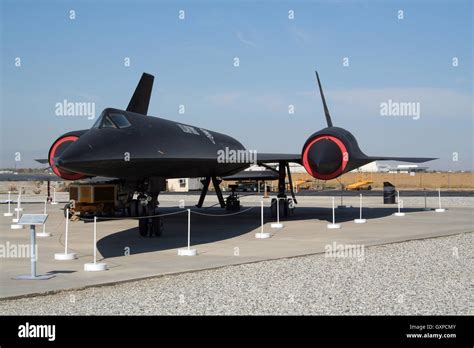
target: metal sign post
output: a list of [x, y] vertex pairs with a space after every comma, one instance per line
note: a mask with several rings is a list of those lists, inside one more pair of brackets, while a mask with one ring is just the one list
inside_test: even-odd
[[47, 214], [25, 214], [22, 215], [18, 224], [23, 226], [24, 225], [30, 225], [30, 263], [31, 271], [30, 275], [21, 275], [13, 278], [19, 280], [43, 280], [50, 279], [55, 276], [52, 274], [37, 275], [36, 270], [37, 259], [38, 255], [37, 256], [36, 236], [35, 225], [40, 225], [44, 224], [48, 216]]

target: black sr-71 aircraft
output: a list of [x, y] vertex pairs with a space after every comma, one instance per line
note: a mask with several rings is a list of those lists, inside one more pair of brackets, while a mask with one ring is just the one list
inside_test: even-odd
[[[158, 194], [166, 188], [166, 178], [203, 177], [204, 186], [197, 206], [201, 208], [211, 180], [215, 189], [220, 205], [224, 208], [230, 201], [224, 201], [219, 185], [221, 178], [235, 174], [253, 165], [249, 161], [219, 160], [219, 153], [233, 151], [242, 153], [247, 150], [240, 142], [230, 136], [202, 128], [160, 118], [147, 116], [154, 77], [144, 72], [125, 111], [107, 107], [89, 130], [77, 130], [61, 135], [51, 146], [47, 160], [55, 174], [66, 180], [77, 180], [89, 177], [109, 177], [118, 179], [120, 190], [126, 198], [123, 203], [132, 216], [146, 216], [157, 215]], [[333, 126], [317, 71], [317, 80], [328, 126], [309, 136], [303, 145], [301, 153], [293, 154], [265, 153], [256, 153], [256, 162], [278, 173], [278, 202], [280, 211], [284, 217], [291, 212], [296, 202], [289, 167], [290, 162], [302, 164], [310, 175], [317, 179], [329, 180], [376, 160], [394, 160], [421, 163], [435, 158], [367, 156], [361, 151], [355, 138], [348, 130]], [[141, 235], [161, 235], [162, 225], [159, 217], [139, 219], [139, 230]], [[287, 198], [285, 181], [288, 176], [291, 198]], [[278, 163], [278, 169], [268, 166], [272, 163]], [[275, 200], [271, 206], [276, 207]]]

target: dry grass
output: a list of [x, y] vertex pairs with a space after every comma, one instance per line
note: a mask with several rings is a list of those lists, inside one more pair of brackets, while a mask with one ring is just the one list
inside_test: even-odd
[[410, 188], [414, 189], [425, 188], [462, 189], [474, 189], [474, 172], [454, 173], [441, 172], [439, 173], [417, 173], [413, 176], [403, 173], [347, 173], [337, 179], [339, 180], [321, 181], [316, 180], [307, 174], [293, 174], [294, 180], [312, 180], [313, 187], [321, 186], [341, 188], [341, 182], [344, 186], [362, 180], [372, 180], [373, 184], [370, 185], [374, 188], [383, 188], [383, 181], [387, 181], [399, 188]]
[[[418, 173], [413, 176], [401, 173], [394, 174], [384, 173], [347, 173], [335, 180], [325, 181], [317, 180], [305, 173], [296, 173], [292, 174], [293, 181], [296, 182], [308, 180], [308, 182], [301, 185], [314, 189], [329, 188], [341, 188], [341, 183], [345, 186], [360, 180], [372, 180], [371, 188], [383, 188], [383, 181], [388, 181], [398, 188], [413, 189], [427, 188], [432, 189], [440, 188], [445, 189], [474, 189], [474, 172], [456, 173], [444, 173]], [[8, 191], [16, 192], [20, 186], [23, 188], [23, 193], [30, 194], [46, 193], [46, 182], [0, 182], [0, 192], [5, 193]], [[56, 182], [51, 185], [56, 187], [57, 192], [67, 191], [68, 183], [60, 182]], [[273, 181], [273, 188], [277, 189], [277, 181]], [[233, 182], [222, 182], [224, 187]], [[271, 181], [266, 184], [271, 186]], [[213, 190], [212, 185], [209, 189]]]

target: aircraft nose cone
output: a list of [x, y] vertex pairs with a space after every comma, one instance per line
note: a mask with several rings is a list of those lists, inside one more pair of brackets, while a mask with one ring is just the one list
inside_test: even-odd
[[332, 141], [327, 139], [322, 140], [318, 141], [311, 146], [308, 153], [308, 161], [312, 168], [315, 168], [318, 173], [323, 174], [329, 174], [333, 173], [338, 170], [341, 165], [342, 161], [342, 154], [340, 149], [337, 144]]
[[69, 145], [59, 156], [54, 159], [55, 165], [63, 169], [71, 171], [80, 171], [80, 164], [86, 160], [88, 153], [87, 148], [79, 138], [77, 141]]

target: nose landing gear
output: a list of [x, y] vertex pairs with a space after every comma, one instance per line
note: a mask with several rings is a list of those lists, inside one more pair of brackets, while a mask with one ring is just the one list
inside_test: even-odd
[[135, 194], [129, 204], [129, 212], [130, 216], [138, 217], [138, 227], [139, 235], [143, 237], [152, 237], [154, 236], [158, 237], [162, 235], [164, 228], [162, 219], [159, 215], [158, 208], [158, 196], [160, 191], [164, 190], [166, 186], [165, 180], [162, 178], [149, 178], [146, 182], [146, 186], [144, 185], [138, 188], [144, 190], [139, 192], [141, 193]]
[[230, 190], [231, 188], [231, 193], [226, 199], [225, 208], [226, 206], [226, 211], [239, 211], [241, 206], [240, 205], [240, 201], [236, 192], [235, 191], [238, 185], [229, 185]]
[[155, 236], [158, 237], [162, 235], [163, 231], [163, 223], [160, 217], [158, 216], [159, 217], [147, 218], [140, 218], [139, 221], [139, 232], [140, 236], [145, 237], [151, 237]]

